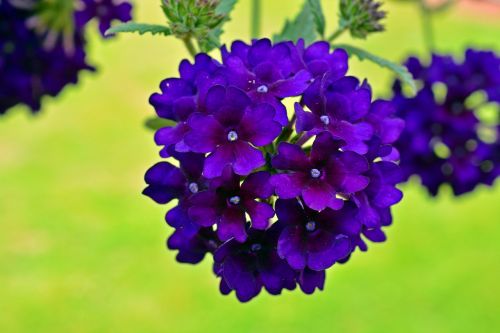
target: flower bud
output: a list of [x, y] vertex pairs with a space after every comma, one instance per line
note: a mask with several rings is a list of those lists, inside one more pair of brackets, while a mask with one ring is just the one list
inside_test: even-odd
[[380, 21], [386, 17], [386, 12], [380, 9], [383, 3], [372, 0], [340, 0], [340, 26], [349, 30], [352, 37], [359, 38], [365, 38], [370, 33], [383, 31], [384, 27]]

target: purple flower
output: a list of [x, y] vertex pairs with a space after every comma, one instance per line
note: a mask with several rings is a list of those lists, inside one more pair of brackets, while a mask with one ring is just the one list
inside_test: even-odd
[[252, 107], [250, 98], [242, 91], [234, 87], [225, 88], [221, 86], [214, 86], [207, 94], [205, 107], [206, 113], [195, 113], [188, 119], [188, 126], [192, 129], [185, 135], [185, 142], [191, 150], [200, 153], [210, 153], [207, 157], [204, 169], [204, 175], [209, 178], [219, 177], [226, 166], [231, 166], [235, 173], [239, 175], [247, 175], [265, 164], [264, 155], [255, 147], [261, 147], [270, 144], [281, 133], [281, 125], [273, 120], [274, 110], [269, 104], [260, 104]]
[[207, 253], [213, 253], [219, 246], [219, 242], [212, 228], [199, 228], [197, 232], [193, 233], [186, 232], [182, 229], [176, 229], [172, 235], [168, 238], [167, 245], [170, 250], [179, 250], [176, 258], [178, 262], [182, 263], [197, 264], [203, 260]]
[[298, 277], [297, 281], [302, 291], [307, 294], [313, 294], [316, 289], [323, 290], [325, 281], [326, 275], [325, 271], [316, 271], [306, 268], [300, 272]]
[[186, 60], [182, 61], [179, 67], [180, 78], [170, 78], [165, 80], [160, 84], [161, 94], [156, 93], [151, 96], [150, 102], [154, 107], [158, 116], [167, 119], [177, 122], [176, 126], [165, 127], [157, 131], [155, 138], [156, 144], [166, 146], [161, 152], [162, 157], [170, 157], [171, 147], [175, 147], [175, 151], [186, 152], [190, 150], [184, 142], [184, 138], [189, 129], [187, 122], [190, 115], [196, 112], [205, 112], [204, 101], [209, 88], [217, 84], [224, 84], [225, 79], [216, 74], [220, 65], [206, 54], [198, 54], [193, 64]]
[[[0, 114], [19, 104], [27, 105], [33, 112], [39, 112], [42, 100], [46, 96], [56, 96], [68, 85], [77, 83], [80, 72], [96, 70], [87, 63], [85, 27], [89, 20], [97, 15], [96, 8], [100, 6], [109, 7], [111, 4], [110, 0], [96, 1], [85, 0], [87, 10], [65, 13], [57, 5], [39, 6], [26, 2], [21, 9], [21, 4], [13, 1], [0, 1]], [[62, 15], [69, 15], [68, 19], [62, 17], [61, 22], [67, 21], [72, 24], [71, 15], [75, 18], [75, 27], [53, 27], [46, 21], [48, 17], [58, 17]], [[123, 17], [125, 6], [130, 13], [130, 4], [123, 4], [118, 6], [121, 15], [113, 18], [122, 19], [130, 19], [130, 15]], [[66, 35], [57, 29], [68, 31], [74, 31], [72, 35]], [[108, 25], [101, 22], [101, 29]]]
[[[165, 161], [151, 168], [146, 175], [148, 186], [144, 193], [162, 204], [178, 198], [178, 204], [167, 213], [166, 220], [176, 230], [168, 241], [169, 248], [178, 250], [177, 261], [197, 264], [209, 253], [214, 254], [214, 272], [220, 279], [220, 292], [227, 295], [234, 290], [238, 299], [244, 303], [265, 290], [274, 295], [298, 285], [307, 295], [323, 289], [327, 269], [336, 263], [346, 263], [356, 249], [367, 251], [367, 241], [380, 242], [386, 239], [382, 229], [392, 223], [391, 207], [401, 200], [402, 194], [395, 186], [401, 181], [398, 165], [399, 153], [393, 146], [404, 127], [404, 121], [395, 116], [395, 109], [389, 101], [373, 101], [369, 84], [347, 75], [347, 53], [341, 49], [331, 52], [327, 42], [319, 42], [305, 48], [303, 41], [273, 44], [266, 39], [253, 41], [250, 46], [239, 41], [233, 43], [230, 50], [222, 48], [222, 64], [204, 54], [197, 55], [193, 64], [183, 61], [180, 67], [180, 77], [162, 81], [160, 93], [153, 94], [150, 100], [159, 117], [176, 122], [157, 131], [155, 141], [164, 147], [160, 153], [161, 157], [172, 157], [180, 161], [179, 168]], [[300, 97], [294, 108], [295, 113], [288, 119], [284, 105], [289, 97]]]
[[49, 48], [45, 45], [47, 38], [47, 34], [39, 34], [29, 27], [27, 21], [38, 19], [34, 10], [20, 9], [16, 8], [8, 1], [0, 1], [0, 114], [4, 113], [9, 109], [19, 104], [27, 105], [34, 113], [41, 109], [41, 101], [44, 96], [57, 96], [67, 84], [77, 84], [79, 72], [86, 70], [94, 70], [86, 61], [85, 44], [86, 44], [82, 30], [77, 28], [72, 39], [73, 49], [71, 53], [66, 50], [61, 39]]
[[399, 82], [395, 82], [393, 103], [397, 108], [398, 115], [406, 121], [406, 127], [396, 145], [401, 154], [401, 165], [405, 180], [412, 175], [418, 175], [424, 185], [432, 195], [436, 195], [442, 184], [450, 184], [455, 194], [460, 195], [471, 191], [479, 184], [491, 185], [499, 175], [497, 167], [500, 163], [498, 144], [500, 134], [497, 120], [488, 123], [481, 113], [484, 104], [492, 110], [498, 110], [500, 101], [498, 93], [500, 85], [500, 58], [490, 51], [466, 50], [464, 61], [458, 62], [451, 56], [433, 55], [431, 63], [426, 66], [415, 58], [408, 59], [407, 66], [422, 87], [415, 97], [407, 97], [402, 90]]
[[348, 70], [348, 55], [346, 51], [342, 49], [337, 49], [330, 53], [330, 44], [325, 41], [321, 41], [313, 43], [304, 50], [303, 41], [299, 41], [298, 46], [302, 53], [303, 61], [314, 78], [321, 78], [325, 73], [329, 73], [329, 76], [335, 79], [339, 79], [345, 76]]
[[[274, 225], [265, 231], [250, 229], [248, 231], [249, 238], [243, 243], [231, 240], [223, 244], [214, 254], [215, 265], [214, 269], [217, 275], [221, 277], [221, 293], [227, 294], [234, 290], [238, 299], [243, 303], [258, 295], [263, 287], [270, 293], [274, 295], [280, 294], [283, 289], [293, 290], [297, 284], [295, 280], [297, 273], [289, 267], [286, 262], [279, 257], [276, 251], [276, 242], [281, 230], [279, 223]], [[307, 277], [304, 284], [309, 291], [315, 284], [319, 286], [322, 284], [310, 280], [314, 280]]]
[[288, 143], [281, 143], [278, 149], [278, 155], [272, 159], [272, 165], [277, 169], [290, 172], [274, 175], [272, 181], [278, 196], [283, 199], [289, 199], [302, 196], [306, 205], [315, 210], [320, 211], [326, 208], [339, 209], [343, 206], [343, 200], [337, 195], [349, 195], [362, 190], [368, 185], [370, 179], [362, 174], [369, 169], [368, 163], [364, 157], [353, 152], [341, 151], [342, 142], [334, 140], [329, 134], [323, 133], [316, 137], [309, 156], [302, 150], [300, 146]]
[[82, 0], [82, 9], [77, 12], [75, 17], [77, 26], [82, 27], [94, 18], [98, 20], [99, 24], [99, 30], [102, 36], [105, 36], [106, 31], [111, 27], [111, 23], [116, 20], [123, 22], [129, 22], [132, 18], [131, 13], [132, 5], [126, 1], [120, 0]]
[[269, 39], [253, 40], [252, 45], [248, 45], [240, 41], [236, 41], [232, 44], [230, 53], [224, 46], [221, 50], [224, 67], [222, 71], [228, 79], [228, 83], [244, 90], [254, 102], [271, 104], [276, 111], [275, 120], [284, 126], [288, 123], [286, 108], [280, 101], [285, 97], [300, 96], [308, 86], [312, 75], [306, 69], [300, 58], [297, 48], [290, 42], [283, 42], [273, 45]]
[[329, 209], [319, 212], [306, 208], [297, 199], [285, 200], [279, 199], [276, 204], [276, 213], [280, 223], [284, 223], [285, 227], [278, 240], [278, 253], [280, 257], [286, 259], [289, 265], [298, 271], [307, 268], [316, 271], [322, 271], [330, 267], [336, 262], [348, 256], [354, 248], [352, 238], [357, 236], [361, 230], [361, 225], [355, 218], [356, 210], [352, 204], [346, 205], [340, 212]]
[[365, 154], [368, 148], [366, 143], [373, 135], [373, 127], [364, 117], [368, 115], [371, 107], [371, 89], [365, 81], [361, 86], [355, 77], [344, 77], [339, 79], [330, 73], [328, 73], [313, 83], [304, 94], [303, 104], [312, 112], [305, 111], [301, 105], [296, 104], [295, 109], [297, 117], [297, 132], [307, 132], [308, 136], [315, 135], [322, 132], [327, 132], [345, 141], [344, 149], [353, 151], [361, 154]]
[[220, 240], [225, 241], [233, 237], [240, 242], [244, 242], [247, 236], [245, 229], [246, 219], [245, 214], [249, 215], [253, 229], [264, 230], [268, 227], [270, 220], [274, 215], [274, 209], [267, 203], [256, 199], [266, 199], [272, 195], [272, 188], [269, 181], [271, 175], [266, 172], [258, 172], [248, 176], [240, 187], [240, 177], [232, 173], [230, 169], [226, 169], [222, 178], [212, 180], [208, 190], [195, 194], [191, 200], [191, 205], [189, 209], [189, 216], [201, 226], [208, 227], [208, 226], [217, 225], [217, 234]]
[[207, 187], [207, 181], [202, 175], [202, 170], [205, 158], [202, 154], [188, 153], [179, 153], [175, 152], [174, 155], [180, 164], [179, 168], [166, 161], [160, 162], [156, 164], [148, 170], [145, 176], [145, 182], [149, 185], [142, 193], [148, 196], [156, 202], [160, 204], [165, 204], [174, 199], [179, 199], [182, 201], [199, 192]]

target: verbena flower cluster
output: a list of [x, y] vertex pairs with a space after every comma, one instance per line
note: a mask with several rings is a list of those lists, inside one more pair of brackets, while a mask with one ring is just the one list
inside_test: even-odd
[[479, 184], [491, 185], [500, 174], [500, 57], [490, 51], [479, 51], [470, 49], [466, 51], [463, 61], [459, 62], [450, 56], [433, 55], [430, 64], [426, 65], [416, 58], [412, 57], [407, 60], [406, 64], [421, 88], [415, 97], [406, 97], [399, 81], [394, 84], [394, 95], [393, 102], [397, 109], [398, 115], [406, 121], [406, 127], [396, 147], [405, 154], [401, 154], [401, 166], [406, 179], [413, 175], [418, 175], [424, 185], [432, 195], [436, 195], [442, 184], [449, 184], [457, 196], [471, 191]]
[[[99, 20], [99, 26], [102, 33], [108, 28], [112, 20], [127, 21], [131, 19], [130, 12], [132, 7], [127, 3], [116, 4], [109, 0], [91, 0], [75, 1], [75, 11], [68, 24], [71, 32], [70, 48], [63, 36], [49, 27], [39, 28], [47, 23], [40, 14], [42, 1], [2, 0], [0, 4], [0, 114], [4, 113], [13, 106], [20, 104], [25, 104], [34, 112], [39, 111], [43, 96], [57, 96], [67, 84], [75, 84], [81, 71], [95, 69], [86, 61], [86, 41], [84, 29], [88, 22], [93, 19]], [[57, 11], [51, 15], [59, 19]]]
[[391, 103], [381, 100], [373, 101], [370, 85], [346, 74], [348, 69], [348, 55], [342, 48], [331, 51], [328, 42], [317, 42], [305, 48], [304, 41], [272, 44], [269, 39], [253, 40], [251, 46], [236, 40], [229, 49], [221, 47], [221, 63], [206, 54], [198, 54], [193, 64], [185, 60], [179, 66], [180, 77], [166, 79], [160, 84], [161, 92], [152, 95], [150, 101], [159, 117], [174, 121], [175, 125], [159, 129], [155, 136], [156, 143], [163, 147], [159, 155], [172, 161], [161, 161], [146, 172], [145, 180], [148, 185], [143, 193], [162, 205], [176, 199], [177, 205], [166, 214], [166, 222], [176, 230], [168, 240], [168, 248], [178, 250], [177, 261], [194, 264], [200, 262], [208, 253], [213, 254], [215, 274], [221, 279], [220, 289], [225, 295], [234, 290], [239, 301], [248, 301], [265, 288], [270, 294], [278, 294], [284, 289], [292, 290], [298, 284], [305, 293], [313, 293], [315, 289], [323, 289], [326, 269], [337, 263], [346, 262], [357, 247], [364, 252], [367, 248], [365, 241], [381, 242], [386, 239], [382, 228], [392, 223], [391, 206], [400, 201], [402, 194], [396, 187], [401, 179], [397, 162], [399, 154], [393, 147], [405, 123], [395, 116]]

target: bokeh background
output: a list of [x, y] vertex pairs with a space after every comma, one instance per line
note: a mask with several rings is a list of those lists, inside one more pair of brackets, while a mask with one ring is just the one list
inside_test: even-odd
[[[43, 112], [33, 118], [22, 106], [0, 119], [0, 332], [144, 332], [274, 332], [500, 332], [500, 182], [493, 188], [481, 187], [471, 194], [456, 199], [445, 188], [438, 199], [431, 199], [416, 181], [404, 185], [405, 199], [394, 210], [395, 224], [387, 230], [388, 242], [370, 246], [369, 252], [356, 254], [349, 263], [329, 269], [325, 291], [309, 297], [297, 291], [274, 297], [264, 293], [246, 305], [238, 303], [234, 296], [221, 296], [208, 258], [198, 267], [175, 263], [175, 253], [166, 250], [164, 243], [171, 231], [162, 219], [166, 210], [141, 195], [144, 171], [159, 159], [151, 134], [143, 126], [144, 119], [154, 113], [147, 100], [163, 78], [176, 75], [177, 64], [186, 54], [181, 44], [173, 39], [125, 35], [103, 44], [95, 35], [90, 42], [91, 58], [100, 68], [99, 74], [82, 74], [80, 85], [65, 90], [60, 98], [46, 100]], [[468, 6], [435, 17], [438, 51], [459, 54], [468, 46], [500, 50], [500, 13]], [[404, 2], [385, 4], [389, 13], [387, 32], [356, 43], [397, 62], [411, 53], [425, 55], [418, 13], [414, 4]], [[302, 4], [300, 0], [264, 1], [263, 23], [265, 36], [280, 30], [285, 18], [293, 16]], [[371, 64], [351, 61], [351, 73], [368, 78], [379, 96], [388, 96], [392, 73]], [[225, 41], [249, 38], [249, 0], [240, 0], [232, 20], [226, 27]], [[163, 20], [156, 0], [136, 1], [136, 21], [156, 23]], [[323, 1], [332, 32], [336, 16], [336, 1]], [[350, 41], [347, 35], [340, 41]]]

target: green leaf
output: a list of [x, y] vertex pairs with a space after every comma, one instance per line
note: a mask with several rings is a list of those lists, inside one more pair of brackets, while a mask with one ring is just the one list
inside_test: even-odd
[[303, 38], [307, 44], [311, 43], [316, 40], [316, 35], [314, 19], [311, 8], [309, 5], [309, 0], [305, 0], [304, 4], [301, 10], [294, 20], [292, 21], [287, 20], [281, 32], [281, 33], [274, 35], [273, 38], [274, 42], [293, 40], [295, 43], [298, 39]]
[[114, 26], [107, 30], [106, 33], [107, 36], [112, 34], [119, 33], [125, 33], [123, 32], [132, 33], [138, 33], [142, 35], [146, 33], [150, 33], [154, 35], [157, 34], [161, 34], [167, 36], [171, 35], [172, 33], [170, 28], [166, 26], [161, 25], [147, 24], [143, 24], [139, 23], [129, 22], [130, 23], [125, 23]]
[[325, 32], [326, 22], [324, 14], [322, 8], [320, 0], [308, 0], [309, 5], [313, 16], [316, 29], [319, 35], [324, 37]]
[[354, 55], [361, 60], [369, 60], [373, 62], [382, 67], [387, 68], [393, 71], [400, 79], [411, 87], [413, 94], [416, 94], [416, 84], [411, 74], [406, 67], [390, 61], [368, 52], [364, 50], [350, 45], [344, 44], [335, 44], [334, 47], [338, 48], [342, 48], [346, 50], [350, 55]]
[[155, 131], [162, 128], [167, 127], [171, 127], [176, 125], [176, 122], [167, 119], [156, 117], [158, 116], [154, 116], [146, 119], [145, 123], [144, 123], [147, 128]]
[[221, 0], [221, 1], [217, 7], [216, 10], [216, 14], [219, 15], [228, 15], [233, 9], [237, 1], [238, 0]]

